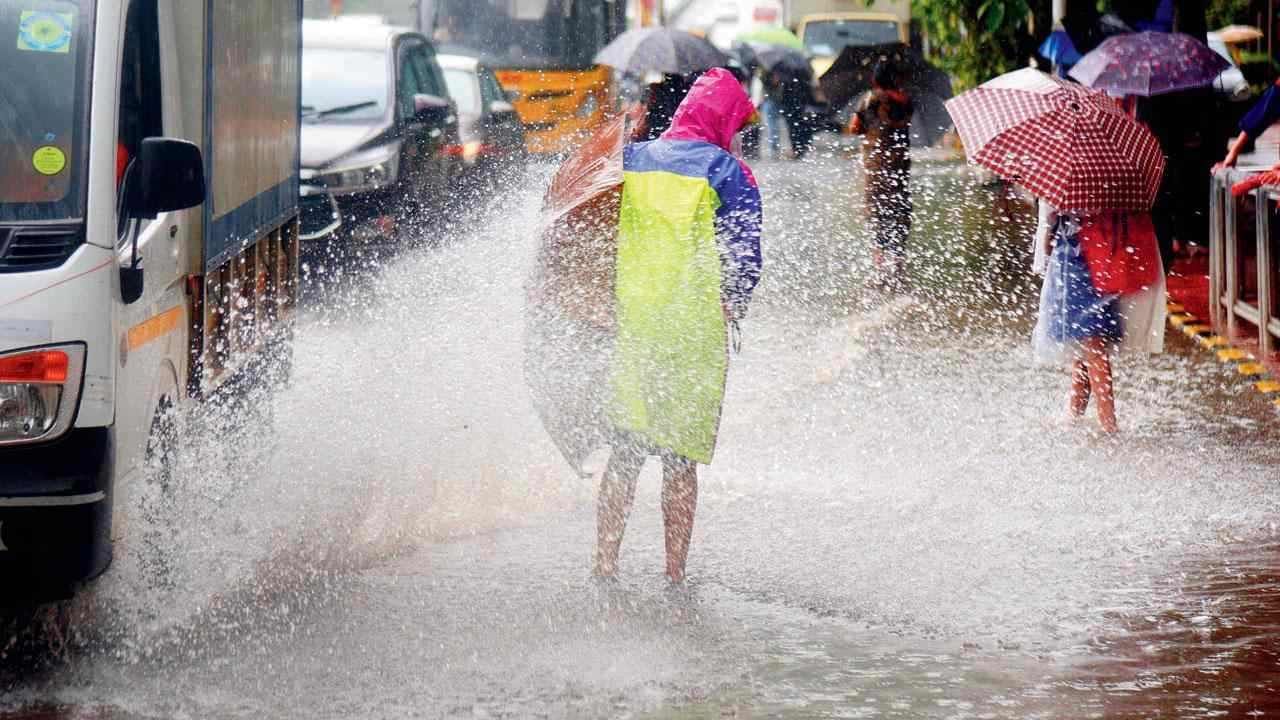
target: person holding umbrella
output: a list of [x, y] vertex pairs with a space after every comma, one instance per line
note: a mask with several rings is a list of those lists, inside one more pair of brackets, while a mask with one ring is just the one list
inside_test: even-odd
[[[781, 121], [785, 122], [794, 159], [803, 159], [811, 148], [816, 126], [814, 118], [817, 101], [814, 91], [814, 81], [812, 69], [807, 58], [802, 52], [786, 48], [774, 47], [758, 51], [757, 56], [763, 75], [763, 83], [767, 101]], [[775, 158], [780, 157], [779, 144], [771, 133], [770, 142]]]
[[873, 259], [882, 282], [892, 288], [900, 287], [905, 257], [905, 246], [911, 230], [913, 210], [910, 187], [910, 122], [915, 109], [911, 97], [901, 90], [897, 65], [890, 60], [883, 60], [875, 68], [872, 80], [872, 91], [865, 95], [847, 129], [852, 134], [867, 136], [863, 146], [863, 161], [865, 172], [864, 207], [874, 240]]
[[1114, 100], [1101, 93], [1048, 76], [1031, 68], [1001, 76], [946, 103], [971, 161], [1028, 190], [1045, 204], [1046, 231], [1038, 238], [1038, 250], [1049, 255], [1033, 345], [1041, 359], [1069, 361], [1071, 369], [1070, 415], [1080, 417], [1093, 400], [1103, 432], [1117, 432], [1110, 354], [1122, 345], [1154, 353], [1163, 349], [1164, 307], [1163, 273], [1149, 215], [1165, 168], [1164, 156], [1151, 132], [1127, 115]]
[[1207, 235], [1208, 221], [1202, 174], [1212, 161], [1203, 154], [1203, 139], [1208, 133], [1207, 114], [1199, 111], [1211, 98], [1209, 89], [1221, 72], [1229, 67], [1229, 63], [1202, 42], [1186, 34], [1163, 32], [1140, 32], [1110, 37], [1082, 58], [1070, 71], [1070, 75], [1084, 84], [1118, 98], [1134, 99], [1137, 115], [1155, 135], [1164, 151], [1167, 167], [1153, 213], [1163, 264], [1167, 268], [1172, 265], [1176, 237], [1184, 244], [1201, 240]]

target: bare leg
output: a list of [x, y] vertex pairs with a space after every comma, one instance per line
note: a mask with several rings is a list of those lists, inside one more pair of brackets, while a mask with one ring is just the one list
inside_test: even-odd
[[684, 581], [686, 564], [692, 532], [697, 500], [697, 466], [693, 461], [673, 456], [663, 456], [663, 476], [662, 507], [664, 519], [666, 555], [666, 575], [671, 582], [678, 584]]
[[1103, 430], [1108, 433], [1116, 433], [1118, 429], [1114, 401], [1112, 373], [1105, 338], [1089, 338], [1085, 343], [1085, 363], [1087, 367], [1090, 384], [1094, 391], [1099, 421]]
[[593, 571], [595, 575], [602, 577], [612, 577], [616, 574], [620, 548], [629, 514], [633, 503], [639, 473], [645, 460], [644, 451], [636, 445], [620, 443], [614, 449], [602, 477], [597, 506], [597, 529], [598, 539]]
[[1072, 360], [1071, 375], [1071, 393], [1069, 399], [1069, 410], [1072, 417], [1078, 418], [1083, 416], [1087, 408], [1090, 399], [1091, 389], [1087, 367], [1085, 361], [1081, 356]]

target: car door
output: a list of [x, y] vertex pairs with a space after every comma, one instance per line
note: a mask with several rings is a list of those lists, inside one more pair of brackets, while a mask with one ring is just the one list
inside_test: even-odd
[[397, 57], [397, 74], [398, 110], [401, 114], [406, 152], [411, 153], [416, 174], [412, 178], [415, 193], [420, 202], [432, 203], [442, 200], [456, 171], [452, 160], [445, 152], [446, 145], [456, 142], [457, 126], [456, 110], [452, 106], [442, 121], [426, 122], [415, 113], [416, 96], [428, 96], [448, 100], [443, 84], [443, 78], [433, 70], [434, 60], [424, 39], [411, 37], [402, 42]]
[[477, 71], [483, 109], [485, 141], [500, 148], [504, 154], [523, 152], [525, 142], [523, 125], [514, 106], [492, 72], [486, 68], [480, 67]]
[[452, 181], [461, 170], [461, 161], [454, 154], [443, 152], [446, 147], [455, 146], [461, 143], [457, 107], [450, 95], [434, 49], [430, 43], [425, 42], [413, 50], [412, 57], [427, 94], [446, 100], [450, 105], [450, 110], [439, 129], [438, 144], [439, 156], [446, 181]]
[[417, 117], [415, 98], [421, 91], [418, 72], [411, 59], [410, 52], [414, 44], [413, 40], [405, 40], [398, 45], [395, 51], [395, 86], [396, 128], [403, 145], [401, 155], [401, 173], [403, 189], [411, 195], [407, 199], [415, 203], [427, 198], [423, 184], [429, 182], [430, 169], [429, 152], [429, 128]]

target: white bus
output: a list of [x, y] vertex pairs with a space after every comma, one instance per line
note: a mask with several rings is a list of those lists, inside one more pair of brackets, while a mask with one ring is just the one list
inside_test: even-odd
[[114, 545], [131, 549], [124, 499], [145, 481], [147, 460], [172, 455], [171, 408], [236, 388], [239, 379], [261, 374], [275, 347], [288, 347], [296, 290], [300, 44], [300, 2], [249, 0], [0, 0], [0, 248], [0, 603], [22, 603], [63, 595], [109, 567]]

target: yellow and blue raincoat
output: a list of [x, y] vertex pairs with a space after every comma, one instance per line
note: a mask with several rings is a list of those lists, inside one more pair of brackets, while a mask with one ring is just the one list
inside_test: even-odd
[[762, 214], [759, 190], [750, 169], [729, 151], [734, 136], [756, 112], [749, 98], [731, 73], [720, 69], [708, 71], [694, 85], [672, 119], [671, 127], [658, 140], [630, 145], [624, 150], [624, 178], [619, 223], [615, 281], [617, 334], [610, 377], [610, 417], [615, 427], [637, 436], [650, 445], [701, 463], [710, 463], [715, 448], [728, 364], [728, 322], [743, 316], [761, 271], [760, 237]]

